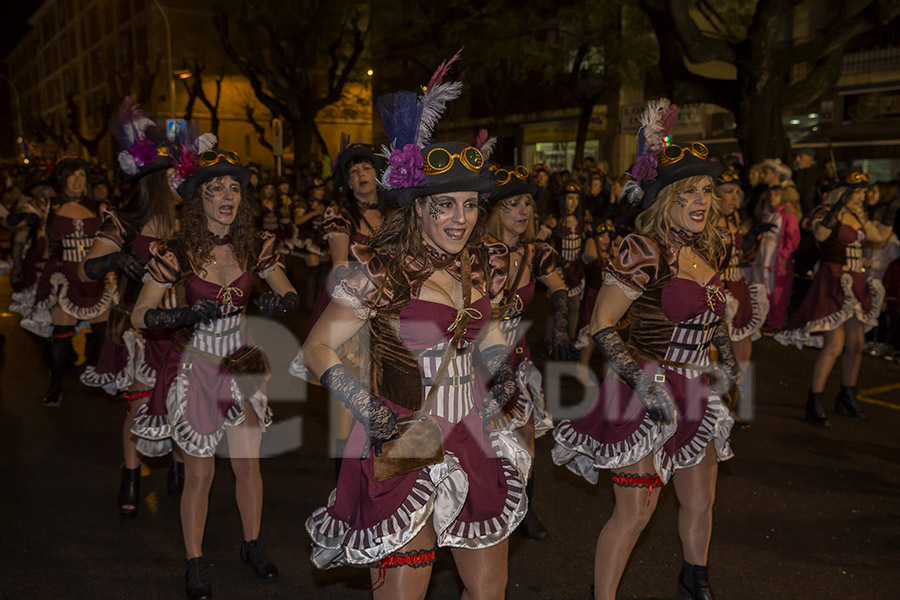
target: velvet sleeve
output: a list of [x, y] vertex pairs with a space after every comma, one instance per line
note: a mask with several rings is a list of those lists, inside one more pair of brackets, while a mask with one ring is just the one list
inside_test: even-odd
[[387, 270], [380, 256], [368, 245], [360, 244], [351, 244], [349, 252], [349, 266], [345, 269], [335, 269], [335, 276], [340, 277], [333, 291], [333, 298], [347, 302], [352, 306], [357, 317], [363, 319], [374, 317], [378, 309], [388, 305], [393, 297], [390, 287], [385, 285], [387, 277]]
[[532, 271], [535, 277], [539, 278], [547, 276], [554, 272], [557, 266], [559, 258], [558, 252], [548, 243], [537, 240], [534, 244], [534, 255], [532, 263]]
[[105, 239], [121, 249], [127, 246], [129, 235], [125, 225], [114, 211], [108, 208], [103, 210], [101, 214], [102, 222], [97, 234], [97, 236]]
[[351, 226], [350, 221], [346, 219], [343, 215], [329, 207], [324, 213], [322, 225], [322, 235], [325, 240], [334, 235], [345, 235], [349, 237], [351, 234]]
[[277, 237], [273, 232], [266, 231], [260, 233], [259, 237], [260, 241], [260, 249], [257, 256], [257, 261], [254, 270], [260, 277], [264, 279], [270, 275], [276, 268], [283, 267], [281, 260], [281, 256], [276, 252]]
[[623, 239], [616, 257], [611, 261], [604, 278], [604, 285], [618, 285], [629, 299], [633, 300], [640, 296], [657, 277], [661, 258], [659, 244], [649, 237], [637, 234], [630, 234]]
[[[489, 297], [492, 302], [499, 302], [502, 298], [509, 272], [509, 249], [502, 243], [492, 239], [484, 242], [480, 252], [471, 253], [472, 269], [471, 275], [474, 287]], [[478, 263], [483, 261], [483, 265]]]
[[189, 264], [187, 257], [178, 243], [173, 240], [163, 241], [152, 241], [149, 248], [151, 256], [146, 266], [148, 272], [143, 281], [151, 280], [168, 288], [181, 278], [185, 265]]

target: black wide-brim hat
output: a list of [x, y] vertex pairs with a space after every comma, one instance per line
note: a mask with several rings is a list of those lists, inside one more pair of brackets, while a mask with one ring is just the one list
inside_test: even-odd
[[521, 179], [515, 175], [514, 171], [515, 167], [505, 168], [510, 174], [508, 181], [501, 185], [495, 185], [490, 191], [488, 202], [492, 205], [502, 200], [513, 197], [526, 194], [532, 195], [533, 199], [537, 199], [539, 195], [543, 193], [544, 188], [536, 184]]
[[686, 150], [683, 155], [678, 161], [664, 166], [660, 165], [656, 167], [657, 176], [653, 181], [648, 181], [642, 185], [644, 193], [642, 200], [642, 209], [646, 210], [652, 205], [660, 191], [669, 185], [681, 180], [691, 177], [704, 175], [709, 176], [714, 182], [724, 169], [724, 165], [718, 162], [700, 158]]
[[337, 188], [344, 188], [348, 185], [349, 177], [348, 171], [350, 163], [356, 159], [366, 159], [371, 163], [379, 175], [384, 167], [382, 158], [376, 154], [374, 149], [371, 145], [359, 143], [355, 143], [350, 145], [343, 150], [338, 157], [338, 170], [333, 175]]
[[61, 180], [62, 174], [67, 171], [73, 173], [80, 168], [84, 170], [87, 180], [90, 181], [91, 165], [81, 157], [67, 157], [62, 159], [55, 165], [49, 178], [52, 184], [61, 189], [65, 186], [65, 181]]
[[135, 183], [150, 174], [169, 169], [174, 164], [170, 156], [157, 156], [156, 160], [149, 165], [142, 167], [134, 174], [130, 175], [119, 169], [119, 176], [121, 180], [126, 182]]
[[[206, 152], [216, 152], [219, 156], [218, 161], [207, 166], [200, 166], [199, 162], [196, 171], [182, 182], [177, 189], [179, 196], [186, 199], [204, 183], [217, 177], [230, 176], [239, 181], [242, 187], [246, 188], [249, 184], [251, 172], [247, 167], [241, 165], [238, 157], [236, 162], [231, 162], [230, 157], [233, 161], [238, 154], [217, 148]], [[199, 160], [202, 161], [203, 152]]]
[[869, 187], [870, 183], [870, 178], [868, 174], [857, 168], [850, 167], [840, 169], [837, 174], [838, 180], [834, 188], [841, 187], [847, 187], [852, 189], [865, 188]]
[[[448, 142], [432, 144], [426, 147], [421, 151], [425, 167], [424, 179], [417, 185], [406, 187], [397, 187], [389, 189], [386, 196], [386, 201], [391, 208], [400, 208], [412, 204], [415, 199], [426, 196], [443, 193], [468, 191], [482, 193], [491, 191], [494, 187], [494, 181], [492, 176], [484, 176], [479, 172], [484, 163], [472, 165], [475, 169], [468, 168], [459, 155], [472, 146], [462, 142]], [[453, 158], [449, 169], [439, 173], [428, 174], [428, 159], [429, 153], [437, 149], [446, 150]]]

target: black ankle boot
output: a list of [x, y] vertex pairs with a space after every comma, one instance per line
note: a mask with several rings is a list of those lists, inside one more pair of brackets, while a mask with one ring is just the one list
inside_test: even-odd
[[867, 420], [867, 414], [860, 410], [856, 397], [856, 390], [855, 386], [852, 387], [842, 386], [835, 400], [835, 413], [840, 414], [846, 413], [855, 418], [861, 420]]
[[[123, 464], [121, 481], [118, 496], [119, 510], [120, 516], [129, 518], [137, 516], [139, 503], [139, 494], [140, 480], [142, 469], [140, 465], [134, 469], [128, 469]], [[134, 508], [125, 508], [124, 505], [130, 505]]]
[[261, 545], [258, 539], [256, 540], [242, 542], [241, 549], [241, 558], [242, 562], [249, 564], [254, 570], [258, 577], [271, 580], [277, 578], [279, 574], [277, 567], [272, 562], [264, 553]]
[[50, 372], [50, 386], [48, 392], [43, 401], [43, 407], [55, 407], [60, 405], [62, 397], [61, 391], [63, 376], [72, 368], [74, 356], [72, 345], [72, 339], [74, 335], [74, 326], [54, 326], [52, 337], [47, 349], [46, 358]]
[[170, 496], [179, 496], [183, 491], [185, 478], [184, 463], [182, 462], [173, 461], [168, 472], [167, 479], [167, 491]]
[[186, 560], [185, 587], [187, 597], [191, 600], [207, 600], [212, 598], [212, 592], [209, 574], [205, 559], [203, 556]]
[[707, 567], [695, 565], [684, 562], [678, 579], [677, 596], [677, 600], [715, 600], [714, 596], [707, 579]]
[[533, 492], [533, 477], [530, 477], [526, 485], [526, 492], [529, 502], [528, 509], [525, 516], [517, 529], [519, 533], [529, 538], [539, 541], [543, 541], [548, 537], [549, 533], [536, 514], [533, 508], [533, 501], [534, 497]]
[[823, 393], [817, 393], [809, 392], [808, 399], [806, 405], [806, 414], [805, 419], [812, 424], [822, 427], [830, 427], [830, 423], [825, 415], [823, 404]]

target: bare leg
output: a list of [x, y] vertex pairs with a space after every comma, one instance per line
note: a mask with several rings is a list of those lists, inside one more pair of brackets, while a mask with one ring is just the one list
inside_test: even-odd
[[214, 458], [199, 458], [185, 454], [185, 484], [181, 502], [181, 513], [182, 527], [187, 559], [202, 556], [202, 544], [208, 510], [209, 494], [215, 470]]
[[817, 358], [814, 366], [812, 379], [811, 392], [816, 393], [822, 393], [826, 384], [829, 375], [837, 358], [841, 353], [843, 349], [845, 337], [844, 327], [843, 325], [833, 330], [824, 332], [824, 345]]
[[505, 597], [505, 593], [508, 577], [508, 539], [500, 543], [487, 548], [476, 550], [454, 548], [452, 552], [464, 587], [461, 600], [501, 600]]
[[[594, 571], [595, 599], [600, 600], [615, 600], [617, 588], [631, 552], [639, 537], [649, 521], [656, 507], [659, 496], [659, 490], [648, 490], [648, 486], [630, 487], [614, 484], [615, 503], [614, 512], [601, 531], [596, 544]], [[646, 474], [654, 475], [656, 472], [652, 456], [648, 456], [637, 463], [623, 468], [616, 472], [637, 474], [639, 476]]]
[[861, 363], [861, 356], [865, 341], [865, 329], [863, 324], [855, 318], [852, 318], [843, 324], [845, 335], [842, 360], [842, 384], [846, 387], [852, 387], [856, 386], [858, 376]]
[[752, 341], [749, 335], [748, 337], [736, 342], [732, 342], [732, 345], [736, 360], [742, 371], [746, 374], [751, 359], [752, 347]]
[[232, 468], [236, 478], [235, 494], [242, 523], [244, 542], [258, 539], [260, 530], [263, 495], [263, 489], [259, 463], [259, 450], [262, 433], [256, 416], [249, 404], [245, 404], [245, 421], [239, 426], [226, 428]]
[[[134, 424], [134, 416], [139, 408], [145, 404], [150, 399], [145, 397], [131, 401], [129, 408], [126, 413], [123, 425], [122, 434], [124, 462], [125, 467], [129, 469], [134, 469], [140, 465], [140, 460], [136, 448], [136, 436], [131, 433], [131, 429]], [[148, 391], [140, 389], [141, 385], [133, 386], [129, 389], [129, 392], [135, 392]]]
[[702, 566], [706, 565], [712, 526], [712, 509], [715, 497], [715, 489], [717, 477], [717, 457], [712, 439], [707, 446], [705, 455], [701, 463], [693, 467], [676, 471], [673, 477], [675, 489], [680, 505], [678, 517], [678, 528], [682, 546], [684, 560], [690, 564]]
[[[370, 568], [372, 586], [378, 588], [373, 591], [373, 600], [424, 600], [429, 585], [432, 568], [432, 563], [417, 567], [409, 566], [402, 566], [385, 569], [383, 584], [380, 580], [381, 576], [378, 568]], [[423, 528], [413, 539], [395, 554], [406, 554], [413, 553], [418, 555], [432, 551], [436, 544], [436, 534], [430, 521]]]

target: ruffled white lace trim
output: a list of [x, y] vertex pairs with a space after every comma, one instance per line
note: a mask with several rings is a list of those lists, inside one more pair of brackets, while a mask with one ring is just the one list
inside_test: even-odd
[[546, 407], [542, 384], [542, 375], [530, 359], [523, 359], [520, 363], [516, 373], [516, 378], [518, 393], [517, 402], [506, 415], [508, 420], [503, 429], [507, 431], [513, 431], [526, 425], [531, 417], [534, 416], [534, 438], [540, 437], [553, 428], [553, 420]]
[[738, 328], [733, 328], [733, 322], [739, 308], [739, 300], [726, 290], [726, 323], [728, 324], [729, 336], [732, 341], [739, 341], [749, 336], [754, 340], [759, 339], [761, 329], [767, 317], [770, 305], [765, 286], [759, 283], [749, 284], [750, 298], [752, 316], [750, 321], [745, 326]]
[[117, 373], [100, 373], [92, 366], [87, 367], [79, 378], [84, 385], [92, 387], [100, 387], [110, 395], [114, 395], [120, 390], [128, 390], [136, 381], [151, 389], [156, 382], [157, 372], [145, 361], [145, 340], [140, 331], [131, 329], [126, 331], [123, 335], [127, 357], [127, 361], [123, 369]]
[[51, 292], [45, 300], [35, 303], [34, 311], [49, 311], [53, 307], [58, 305], [63, 312], [76, 319], [88, 321], [98, 317], [108, 310], [113, 303], [118, 301], [117, 285], [114, 275], [108, 274], [105, 280], [103, 293], [95, 304], [86, 308], [76, 305], [68, 298], [69, 282], [65, 275], [61, 272], [55, 272], [50, 277]]
[[614, 285], [620, 288], [621, 290], [627, 298], [633, 301], [639, 298], [643, 293], [630, 287], [619, 280], [608, 272], [604, 273], [603, 285]]
[[46, 309], [39, 310], [34, 307], [28, 316], [20, 320], [19, 325], [25, 330], [44, 338], [51, 338], [53, 327], [52, 317], [50, 311]]
[[377, 309], [371, 309], [366, 306], [354, 295], [345, 289], [343, 282], [340, 282], [334, 287], [331, 298], [346, 301], [352, 306], [355, 316], [361, 320], [365, 320], [376, 317]]
[[805, 345], [817, 348], [822, 348], [824, 341], [823, 337], [815, 334], [835, 329], [851, 318], [855, 317], [866, 326], [867, 331], [878, 324], [878, 320], [885, 297], [885, 290], [882, 282], [876, 279], [867, 279], [871, 300], [871, 308], [868, 312], [864, 311], [861, 303], [855, 296], [853, 289], [853, 280], [851, 274], [843, 273], [839, 280], [844, 298], [840, 310], [819, 319], [807, 322], [802, 328], [781, 331], [774, 336], [776, 340], [785, 345], [793, 344], [799, 349]]
[[310, 382], [314, 380], [312, 374], [305, 365], [303, 360], [302, 349], [300, 349], [292, 360], [289, 366], [289, 374], [305, 381]]

